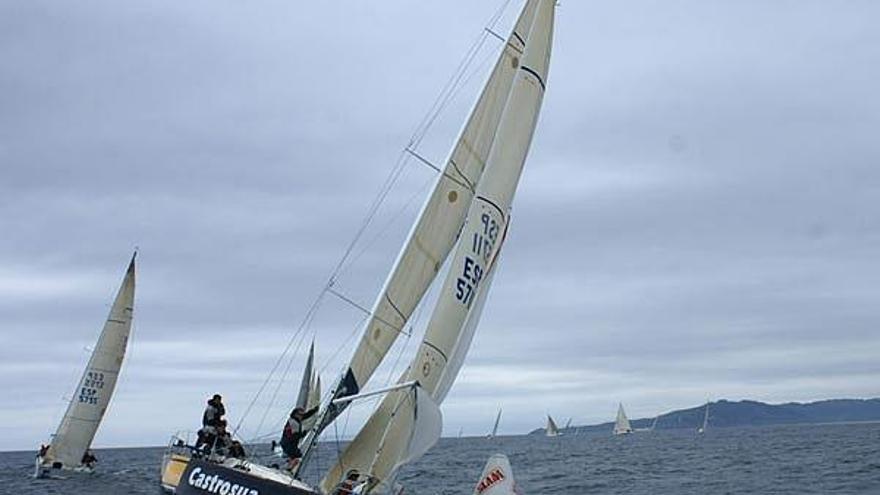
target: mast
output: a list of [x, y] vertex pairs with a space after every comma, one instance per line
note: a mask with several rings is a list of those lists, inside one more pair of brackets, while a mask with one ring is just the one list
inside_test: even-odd
[[46, 457], [47, 463], [60, 462], [65, 467], [72, 468], [80, 465], [83, 455], [89, 448], [111, 400], [126, 351], [132, 324], [135, 287], [135, 252], [132, 257], [99, 338], [61, 422], [52, 438]]
[[[401, 381], [417, 380], [423, 390], [430, 394], [438, 405], [444, 399], [456, 377], [469, 347], [494, 274], [509, 224], [511, 206], [534, 132], [543, 98], [551, 48], [555, 0], [536, 0], [525, 5], [536, 9], [527, 38], [515, 31], [511, 38], [527, 41], [521, 54], [515, 54], [509, 61], [516, 73], [481, 180], [477, 185], [461, 234], [422, 343]], [[377, 479], [383, 489], [388, 489], [401, 465], [408, 439], [413, 434], [414, 426], [411, 414], [399, 414], [398, 410], [405, 399], [399, 391], [387, 396], [322, 481], [322, 487], [327, 491], [340, 480], [345, 470], [355, 468]]]

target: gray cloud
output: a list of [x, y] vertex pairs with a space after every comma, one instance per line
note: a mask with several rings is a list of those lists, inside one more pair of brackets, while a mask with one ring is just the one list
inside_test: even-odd
[[[410, 134], [498, 2], [411, 3], [402, 0], [375, 4], [345, 2], [309, 7], [290, 3], [164, 2], [147, 4], [10, 2], [0, 5], [0, 359], [0, 383], [15, 400], [0, 407], [0, 449], [32, 448], [54, 428], [89, 347], [93, 343], [132, 248], [141, 247], [135, 338], [116, 399], [98, 439], [98, 445], [162, 444], [170, 432], [195, 426], [204, 396], [220, 390], [229, 398], [232, 420], [238, 420], [341, 254]], [[583, 422], [611, 419], [619, 399], [638, 417], [719, 397], [780, 401], [877, 395], [877, 314], [880, 177], [878, 158], [880, 36], [870, 22], [878, 12], [873, 2], [632, 2], [610, 5], [562, 2], [544, 112], [518, 196], [501, 270], [462, 376], [444, 406], [447, 430], [479, 434], [490, 428], [496, 406], [507, 409], [501, 430], [518, 433], [540, 425], [545, 412]], [[424, 196], [431, 171], [409, 164], [337, 285], [347, 296], [369, 307]], [[329, 296], [306, 336], [316, 335], [326, 383], [348, 355], [361, 313]], [[452, 104], [419, 148], [432, 160], [442, 161], [483, 77], [477, 74]], [[376, 383], [398, 374], [431, 311], [427, 304], [413, 338], [400, 344]], [[297, 342], [299, 353], [266, 424], [282, 413], [296, 385], [305, 344]], [[262, 396], [244, 431], [255, 429], [269, 398]], [[353, 410], [349, 434], [370, 407]]]

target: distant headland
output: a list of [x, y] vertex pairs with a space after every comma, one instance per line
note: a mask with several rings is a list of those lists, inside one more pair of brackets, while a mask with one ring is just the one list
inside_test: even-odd
[[[880, 397], [871, 399], [835, 399], [804, 403], [793, 402], [780, 404], [769, 404], [752, 400], [730, 401], [724, 399], [709, 403], [708, 428], [781, 425], [790, 424], [805, 424], [880, 421]], [[706, 405], [702, 404], [695, 407], [667, 412], [657, 417], [635, 419], [630, 422], [635, 430], [654, 428], [658, 430], [675, 429], [697, 429], [702, 425]], [[611, 432], [613, 425], [613, 421], [599, 424], [572, 426], [562, 431], [574, 434], [601, 432]], [[531, 431], [530, 434], [543, 434], [544, 428]]]

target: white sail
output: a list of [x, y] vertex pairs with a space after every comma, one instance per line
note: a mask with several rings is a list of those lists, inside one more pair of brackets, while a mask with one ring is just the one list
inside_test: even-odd
[[305, 408], [308, 406], [311, 390], [314, 380], [314, 373], [313, 369], [314, 365], [314, 342], [312, 342], [305, 367], [303, 373], [297, 398], [295, 404], [296, 407]]
[[321, 380], [320, 375], [316, 374], [314, 376], [314, 380], [311, 387], [309, 397], [306, 408], [308, 410], [320, 405], [321, 397]]
[[704, 416], [702, 426], [698, 429], [698, 433], [703, 433], [706, 431], [708, 424], [709, 414], [709, 410], [710, 402], [708, 401], [706, 402]]
[[493, 428], [489, 436], [491, 438], [493, 438], [497, 436], [497, 434], [499, 426], [502, 413], [502, 409], [499, 408], [499, 410], [496, 417]]
[[617, 435], [632, 433], [633, 430], [624, 410], [622, 403], [620, 403], [614, 428], [613, 433]]
[[[448, 256], [457, 238], [485, 166], [517, 70], [513, 61], [520, 58], [538, 0], [529, 0], [497, 62], [484, 89], [465, 124], [440, 176], [411, 231], [373, 307], [370, 318], [366, 321], [361, 339], [338, 388], [333, 394], [334, 398], [355, 394], [362, 389], [378, 367], [405, 326]], [[335, 408], [323, 419], [323, 426], [329, 424], [342, 408]]]
[[[517, 71], [481, 180], [478, 184], [447, 275], [421, 345], [402, 381], [416, 380], [439, 404], [446, 395], [462, 364], [477, 322], [509, 223], [509, 211], [533, 135], [542, 101], [549, 62], [552, 37], [555, 0], [537, 0], [535, 14], [522, 57], [515, 57], [510, 61]], [[329, 489], [340, 480], [344, 469], [355, 468], [376, 478], [387, 488], [397, 470], [404, 446], [413, 426], [409, 416], [393, 414], [402, 399], [399, 391], [388, 395], [322, 481], [322, 488]]]
[[504, 454], [496, 454], [491, 456], [486, 465], [474, 490], [473, 495], [516, 495], [519, 493], [516, 487], [515, 481], [509, 460]]
[[135, 256], [129, 265], [98, 341], [61, 422], [51, 441], [50, 446], [43, 460], [43, 465], [51, 465], [59, 463], [66, 468], [74, 468], [80, 465], [83, 456], [90, 446], [112, 397], [125, 354], [132, 324], [135, 284]]
[[558, 427], [555, 422], [549, 414], [547, 417], [547, 423], [545, 432], [547, 437], [555, 437], [560, 435]]

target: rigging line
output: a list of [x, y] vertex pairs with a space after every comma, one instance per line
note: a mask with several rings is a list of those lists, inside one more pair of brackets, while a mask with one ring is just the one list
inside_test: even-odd
[[[412, 136], [406, 148], [416, 148], [442, 111], [453, 97], [461, 88], [460, 84], [468, 68], [484, 43], [487, 36], [485, 32], [481, 32], [448, 82], [429, 111]], [[352, 251], [375, 216], [406, 164], [406, 152], [404, 151], [383, 185], [378, 196], [368, 209], [367, 216], [332, 273], [330, 286], [349, 257]], [[490, 19], [487, 27], [491, 29], [499, 20], [512, 0], [505, 0], [499, 8]]]
[[364, 234], [367, 229], [374, 219], [376, 214], [390, 192], [393, 186], [399, 178], [407, 162], [405, 153], [401, 152], [395, 165], [379, 192], [375, 199], [368, 209], [367, 214], [364, 220], [344, 252], [343, 255], [332, 272], [327, 286], [331, 286], [335, 283], [337, 275], [342, 271], [343, 267], [348, 260], [355, 247]]
[[459, 84], [462, 78], [462, 75], [467, 69], [487, 39], [487, 35], [482, 31], [473, 47], [457, 70], [453, 78], [450, 82], [452, 85], [438, 101], [436, 109], [429, 114], [422, 127], [414, 134], [413, 139], [407, 147], [415, 148], [419, 145], [436, 120], [462, 86]]
[[[428, 131], [436, 118], [442, 111], [445, 107], [453, 93], [457, 92], [461, 88], [456, 86], [460, 80], [461, 73], [465, 71], [473, 58], [485, 42], [486, 38], [486, 33], [482, 31], [472, 44], [459, 64], [456, 70], [443, 87], [425, 117], [416, 128], [414, 132], [409, 146], [417, 146]], [[484, 28], [491, 30], [500, 19], [512, 0], [505, 0], [488, 21]]]
[[[299, 336], [299, 341], [289, 359], [287, 365], [274, 390], [269, 403], [264, 410], [259, 423], [256, 429], [256, 434], [259, 434], [262, 430], [269, 412], [274, 405], [280, 390], [288, 377], [294, 361], [294, 357], [298, 355], [301, 348], [305, 340], [307, 332], [301, 332]], [[312, 313], [311, 317], [306, 325], [306, 326], [310, 325], [315, 313]]]
[[[337, 347], [337, 349], [319, 371], [319, 374], [324, 373], [338, 356], [341, 351], [348, 348], [353, 342], [353, 338], [357, 332], [361, 329], [368, 316], [364, 316], [354, 327], [353, 329], [344, 341], [349, 343]], [[326, 394], [334, 389], [330, 386], [324, 393]], [[341, 374], [346, 370], [342, 369], [339, 374]]]
[[408, 153], [415, 158], [420, 162], [429, 168], [440, 174], [444, 173], [439, 167], [435, 165], [430, 161], [421, 155], [415, 150], [409, 147], [408, 147], [403, 150]]
[[238, 431], [261, 395], [279, 367], [292, 346], [296, 338], [306, 327], [312, 316], [317, 310], [329, 286], [324, 287], [308, 309], [304, 318], [297, 329], [288, 341], [286, 346], [282, 353], [275, 362], [270, 372], [246, 408], [244, 413], [236, 426], [233, 430], [233, 435]]
[[425, 181], [423, 185], [419, 187], [417, 191], [411, 195], [401, 208], [391, 217], [388, 222], [379, 229], [378, 233], [369, 240], [361, 249], [358, 253], [353, 256], [349, 265], [350, 266], [356, 263], [378, 240], [384, 236], [391, 227], [396, 223], [418, 198], [423, 197], [424, 193], [436, 180], [432, 177]]
[[399, 334], [408, 335], [403, 328], [398, 327], [394, 324], [382, 318], [358, 303], [332, 288], [328, 288], [328, 292], [361, 311], [368, 316], [372, 316], [377, 320], [387, 325]]

